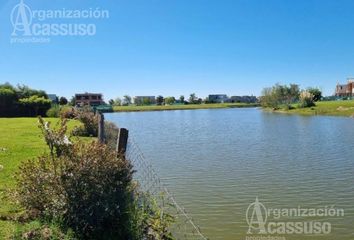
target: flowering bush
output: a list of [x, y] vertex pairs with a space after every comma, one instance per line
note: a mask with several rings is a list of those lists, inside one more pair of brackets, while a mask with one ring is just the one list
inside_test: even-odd
[[315, 106], [314, 95], [309, 92], [310, 91], [305, 90], [300, 93], [300, 100], [299, 107], [303, 108]]

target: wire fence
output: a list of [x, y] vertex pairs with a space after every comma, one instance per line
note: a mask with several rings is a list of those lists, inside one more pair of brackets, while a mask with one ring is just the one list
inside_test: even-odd
[[127, 149], [126, 154], [126, 158], [131, 161], [134, 169], [136, 171], [134, 175], [135, 180], [139, 183], [139, 186], [143, 191], [148, 193], [157, 199], [162, 195], [164, 197], [164, 201], [158, 202], [160, 206], [159, 207], [175, 218], [175, 220], [170, 230], [176, 239], [191, 240], [208, 240], [201, 232], [199, 227], [194, 223], [193, 219], [189, 216], [184, 208], [180, 205], [177, 202], [171, 193], [167, 190], [166, 186], [162, 183], [156, 172], [149, 161], [144, 156], [138, 145], [130, 136], [128, 139]]

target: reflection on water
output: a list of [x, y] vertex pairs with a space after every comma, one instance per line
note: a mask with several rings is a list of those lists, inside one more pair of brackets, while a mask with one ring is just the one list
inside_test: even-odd
[[354, 238], [354, 120], [349, 118], [327, 117], [305, 117], [266, 113], [256, 109], [218, 109], [216, 110], [195, 110], [106, 114], [106, 119], [129, 129], [131, 135], [140, 146], [146, 157], [150, 159], [160, 176], [177, 199], [193, 217], [204, 233], [211, 239], [245, 239], [249, 226], [246, 220], [246, 211], [250, 204], [255, 202], [256, 198], [267, 208], [321, 208], [333, 206], [344, 209], [345, 213], [344, 217], [315, 217], [281, 218], [277, 221], [326, 221], [331, 223], [331, 234], [314, 237], [310, 236], [291, 234], [282, 235], [288, 239], [323, 239], [327, 240], [334, 239], [347, 240]]

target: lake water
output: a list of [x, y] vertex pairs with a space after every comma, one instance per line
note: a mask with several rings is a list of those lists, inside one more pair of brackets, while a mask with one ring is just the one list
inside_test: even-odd
[[[301, 240], [307, 239], [344, 240], [354, 239], [354, 119], [349, 118], [316, 116], [308, 117], [266, 113], [258, 109], [240, 109], [194, 110], [150, 112], [118, 113], [106, 114], [106, 119], [130, 130], [130, 134], [138, 144], [176, 199], [190, 214], [206, 236], [211, 239], [245, 239], [251, 237], [267, 236]], [[267, 229], [267, 234], [259, 235], [259, 224], [252, 224], [251, 234], [248, 234], [249, 226], [246, 219], [260, 220], [256, 217], [265, 215], [263, 205], [268, 211], [267, 223], [276, 222], [276, 231], [281, 223], [296, 222], [319, 222], [324, 229], [321, 235], [283, 234], [274, 234]], [[301, 208], [301, 216], [290, 215], [290, 209]], [[315, 209], [317, 216], [307, 216], [304, 209]], [[337, 208], [336, 216], [330, 216], [330, 212], [324, 212], [331, 207]], [[275, 211], [286, 211], [278, 219]], [[260, 209], [261, 214], [252, 215], [254, 209]], [[329, 222], [331, 229], [328, 235], [328, 225], [323, 222]], [[253, 204], [257, 199], [264, 205]], [[248, 217], [245, 215], [249, 207]], [[344, 217], [340, 212], [344, 209]]]

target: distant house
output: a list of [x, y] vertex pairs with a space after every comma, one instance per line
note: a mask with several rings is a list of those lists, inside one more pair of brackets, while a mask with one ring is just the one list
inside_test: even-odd
[[258, 101], [257, 97], [253, 96], [232, 96], [230, 99], [232, 103], [256, 103]]
[[229, 102], [229, 99], [227, 95], [225, 94], [213, 94], [208, 96], [208, 101], [211, 103], [222, 103]]
[[347, 95], [347, 84], [338, 84], [336, 85], [335, 96], [340, 97], [348, 96]]
[[58, 102], [58, 96], [54, 94], [47, 94], [49, 100], [51, 100], [53, 104], [58, 104], [59, 100]]
[[104, 104], [103, 98], [102, 94], [96, 93], [84, 93], [80, 94], [75, 94], [75, 105], [78, 106], [83, 106], [87, 105], [92, 106], [96, 106]]
[[155, 96], [138, 96], [134, 97], [134, 104], [139, 105], [147, 105], [156, 104], [156, 100]]
[[336, 85], [335, 94], [336, 97], [353, 97], [354, 95], [354, 78], [348, 78], [347, 81], [348, 81], [347, 84], [338, 84]]

